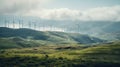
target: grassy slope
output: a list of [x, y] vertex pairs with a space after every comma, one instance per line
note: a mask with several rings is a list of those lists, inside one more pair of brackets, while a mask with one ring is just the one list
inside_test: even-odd
[[[1, 54], [0, 57], [1, 61], [0, 62], [4, 63], [2, 65], [6, 64], [7, 63], [9, 67], [9, 65], [11, 65], [15, 64], [17, 67], [17, 65], [20, 66], [28, 65], [26, 66], [32, 65], [36, 67], [41, 66], [50, 67], [48, 66], [52, 65], [52, 67], [56, 66], [59, 67], [63, 66], [68, 67], [81, 67], [79, 66], [84, 67], [119, 67], [120, 63], [120, 57], [119, 59], [120, 53], [120, 42], [115, 42], [113, 43], [107, 44], [103, 44], [98, 46], [94, 46], [87, 48], [84, 47], [86, 46], [70, 46], [72, 47], [66, 46], [44, 46], [36, 48], [32, 48], [16, 49], [9, 49], [5, 51], [2, 51], [0, 52], [4, 54]], [[44, 60], [44, 64], [42, 66], [42, 64]], [[7, 62], [10, 61], [11, 60], [11, 62]], [[24, 61], [21, 61], [22, 60]]]
[[38, 43], [34, 41], [28, 41], [24, 39], [17, 37], [13, 38], [15, 37], [11, 38], [0, 38], [0, 49], [4, 49], [15, 48], [21, 48], [25, 47], [23, 48], [28, 47], [35, 47], [39, 46], [39, 43]]
[[[36, 47], [44, 45], [79, 45], [75, 42], [73, 41], [69, 42], [71, 41], [64, 41], [60, 39], [57, 38], [56, 40], [56, 37], [53, 37], [53, 39], [51, 39], [52, 37], [51, 35], [50, 40], [54, 40], [56, 42], [52, 42], [48, 40], [48, 41], [41, 40], [27, 39], [22, 38], [18, 37], [14, 37], [4, 38], [0, 38], [0, 49], [4, 49], [15, 48], [23, 48]], [[58, 42], [58, 40], [61, 40], [63, 42]]]
[[72, 43], [70, 42], [77, 43], [92, 43], [101, 42], [104, 41], [98, 38], [91, 37], [87, 35], [84, 35], [75, 33], [71, 33], [57, 32], [45, 32], [39, 31], [28, 29], [23, 29], [25, 28], [19, 29], [14, 29], [2, 27], [0, 27], [0, 37], [6, 38], [7, 37], [21, 37], [25, 39], [29, 39], [40, 40], [48, 41], [60, 43], [70, 43], [68, 42]]

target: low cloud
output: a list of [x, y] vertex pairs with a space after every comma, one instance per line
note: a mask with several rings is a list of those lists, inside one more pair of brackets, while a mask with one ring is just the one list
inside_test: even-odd
[[41, 8], [43, 4], [49, 1], [50, 0], [0, 0], [0, 14], [19, 14], [23, 13], [23, 14], [29, 11], [29, 10], [33, 10], [37, 8]]
[[102, 7], [90, 9], [85, 11], [75, 10], [70, 9], [66, 8], [54, 9], [46, 9], [36, 10], [32, 10], [25, 14], [25, 15], [30, 16], [35, 16], [39, 17], [43, 19], [58, 20], [75, 20], [90, 21], [120, 21], [120, 6], [115, 6], [111, 7]]
[[34, 16], [39, 17], [43, 19], [58, 20], [75, 20], [90, 21], [120, 21], [120, 5], [117, 6], [105, 7], [92, 8], [88, 10], [82, 11], [78, 10], [74, 10], [66, 8], [50, 9], [46, 9], [41, 7], [42, 5], [43, 4], [47, 2], [48, 1], [50, 0], [1, 0], [0, 3], [0, 14], [5, 15], [16, 15], [20, 16], [18, 15], [23, 16]]
[[61, 8], [59, 9], [46, 9], [36, 10], [32, 10], [28, 13], [24, 14], [27, 16], [35, 16], [39, 17], [43, 19], [47, 19], [58, 20], [74, 20], [79, 16], [81, 15], [81, 12], [77, 10], [73, 10], [66, 8]]

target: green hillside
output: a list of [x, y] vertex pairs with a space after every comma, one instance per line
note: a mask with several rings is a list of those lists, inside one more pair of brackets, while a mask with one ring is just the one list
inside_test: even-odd
[[111, 43], [95, 45], [96, 46], [88, 46], [90, 47], [82, 46], [44, 46], [33, 48], [16, 49], [1, 50], [0, 59], [0, 66], [3, 67], [34, 67], [119, 67], [120, 65], [120, 57], [119, 59], [120, 53], [120, 42], [111, 42]]
[[86, 44], [101, 43], [105, 41], [98, 38], [92, 37], [90, 36], [77, 33], [71, 33], [57, 32], [53, 32], [45, 31], [47, 32], [38, 31], [30, 29], [23, 28], [21, 29], [13, 29], [4, 27], [0, 27], [0, 49], [5, 48], [15, 48], [30, 47], [37, 47], [43, 45], [71, 45]]
[[0, 49], [4, 49], [13, 48], [21, 48], [25, 47], [23, 48], [30, 47], [36, 47], [41, 45], [37, 42], [30, 40], [32, 41], [29, 41], [19, 37], [12, 37], [10, 38], [0, 38]]

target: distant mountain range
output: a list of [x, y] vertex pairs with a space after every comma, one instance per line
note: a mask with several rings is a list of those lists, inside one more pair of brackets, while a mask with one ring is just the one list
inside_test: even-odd
[[0, 16], [0, 26], [3, 27], [5, 26], [5, 22], [9, 23], [10, 24], [9, 27], [12, 28], [13, 26], [13, 22], [14, 22], [16, 27], [19, 27], [19, 22], [23, 23], [23, 27], [20, 28], [26, 28], [38, 30], [43, 30], [43, 31], [47, 29], [49, 31], [63, 31], [69, 33], [77, 33], [91, 35], [95, 37], [96, 37], [108, 40], [119, 40], [120, 38], [120, 22], [118, 21], [114, 22], [116, 21], [112, 22], [114, 21], [83, 21], [73, 20], [74, 21], [65, 20], [67, 21], [63, 20], [65, 21], [61, 20], [51, 20], [41, 19], [37, 17], [31, 17], [15, 16]]

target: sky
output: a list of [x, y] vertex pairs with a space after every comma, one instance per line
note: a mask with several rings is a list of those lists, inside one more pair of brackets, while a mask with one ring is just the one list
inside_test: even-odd
[[29, 16], [40, 17], [41, 19], [58, 20], [72, 20], [93, 21], [120, 21], [120, 0], [0, 0], [0, 15], [8, 15], [25, 16]]
[[84, 10], [92, 8], [101, 7], [107, 7], [111, 6], [120, 5], [120, 0], [56, 0], [52, 1], [52, 2], [48, 4], [47, 8], [66, 8], [75, 9]]

